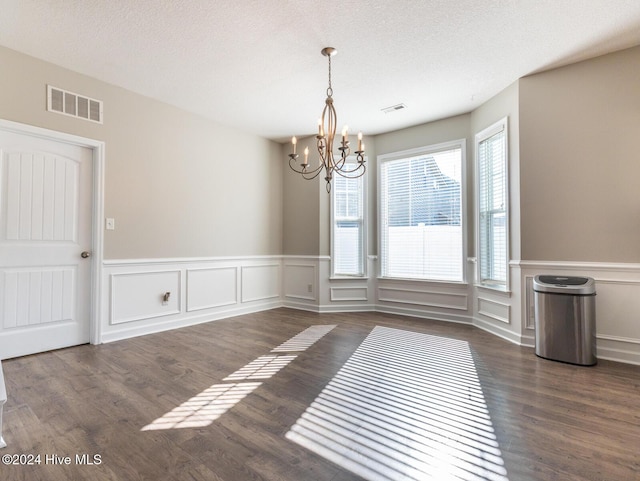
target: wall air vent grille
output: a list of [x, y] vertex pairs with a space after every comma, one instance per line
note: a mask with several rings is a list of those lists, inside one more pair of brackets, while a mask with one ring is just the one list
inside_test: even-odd
[[103, 124], [103, 102], [99, 100], [93, 99], [49, 85], [47, 87], [47, 111], [54, 112], [98, 123]]
[[391, 113], [394, 112], [405, 109], [408, 107], [404, 104], [402, 103], [381, 109], [385, 114]]

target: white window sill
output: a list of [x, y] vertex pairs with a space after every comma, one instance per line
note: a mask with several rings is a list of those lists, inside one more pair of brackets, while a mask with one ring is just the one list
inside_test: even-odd
[[511, 293], [510, 289], [506, 286], [501, 285], [479, 284], [474, 284], [474, 287], [492, 292], [503, 294], [510, 297]]
[[405, 282], [425, 283], [432, 284], [444, 284], [460, 286], [468, 286], [468, 283], [464, 281], [451, 281], [443, 280], [423, 279], [409, 278], [387, 277], [383, 277], [381, 276], [377, 278], [380, 281]]
[[329, 280], [332, 281], [336, 280], [340, 281], [345, 280], [368, 280], [370, 276], [358, 276], [338, 275], [334, 275], [329, 277]]

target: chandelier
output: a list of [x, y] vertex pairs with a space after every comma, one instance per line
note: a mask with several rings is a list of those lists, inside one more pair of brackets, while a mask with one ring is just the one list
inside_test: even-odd
[[299, 156], [296, 152], [297, 140], [295, 135], [292, 139], [292, 152], [289, 156], [289, 165], [292, 170], [300, 174], [307, 180], [313, 180], [325, 169], [326, 190], [330, 193], [331, 181], [334, 177], [334, 173], [346, 178], [359, 178], [365, 173], [364, 143], [362, 141], [362, 132], [358, 132], [358, 143], [356, 153], [356, 164], [348, 163], [347, 160], [351, 153], [348, 137], [348, 126], [344, 126], [342, 130], [342, 139], [340, 143], [338, 158], [334, 157], [333, 148], [337, 125], [337, 116], [332, 97], [333, 93], [331, 81], [331, 57], [337, 53], [336, 48], [326, 47], [320, 52], [328, 58], [328, 87], [326, 91], [327, 96], [321, 118], [318, 121], [318, 133], [316, 137], [317, 150], [319, 155], [318, 166], [314, 168], [309, 168], [309, 147], [305, 148], [303, 161], [298, 163]]

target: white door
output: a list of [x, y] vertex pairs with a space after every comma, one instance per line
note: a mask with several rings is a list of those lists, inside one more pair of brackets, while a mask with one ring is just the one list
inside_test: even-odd
[[30, 135], [0, 130], [0, 360], [89, 342], [90, 330], [91, 266], [90, 254], [92, 243], [92, 149]]

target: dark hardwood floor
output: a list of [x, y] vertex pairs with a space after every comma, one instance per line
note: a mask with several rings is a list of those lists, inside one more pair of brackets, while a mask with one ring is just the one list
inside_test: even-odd
[[0, 454], [19, 464], [32, 460], [34, 465], [0, 464], [0, 480], [126, 480], [299, 481], [396, 480], [438, 480], [489, 481], [554, 480], [625, 481], [640, 480], [640, 367], [599, 360], [595, 367], [574, 366], [536, 358], [532, 349], [518, 347], [473, 327], [376, 313], [318, 314], [286, 309], [278, 309], [98, 346], [81, 346], [2, 362], [8, 395], [4, 418], [4, 436], [8, 446]]

